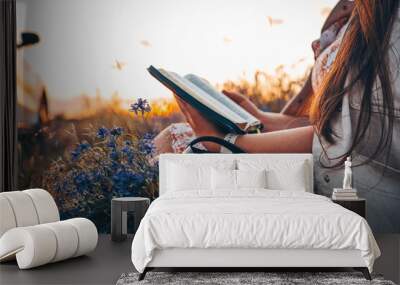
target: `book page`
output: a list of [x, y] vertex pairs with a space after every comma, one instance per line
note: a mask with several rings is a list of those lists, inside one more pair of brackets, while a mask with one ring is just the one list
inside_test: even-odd
[[231, 99], [224, 94], [220, 92], [209, 83], [205, 80], [193, 74], [189, 74], [184, 77], [200, 88], [227, 107], [236, 113], [244, 119], [251, 124], [255, 123], [259, 123], [259, 120], [252, 115]]
[[159, 72], [174, 83], [201, 103], [216, 112], [225, 117], [232, 122], [238, 124], [246, 124], [249, 122], [243, 118], [223, 104], [201, 89], [190, 81], [183, 77], [175, 73], [167, 71], [163, 69], [159, 69]]

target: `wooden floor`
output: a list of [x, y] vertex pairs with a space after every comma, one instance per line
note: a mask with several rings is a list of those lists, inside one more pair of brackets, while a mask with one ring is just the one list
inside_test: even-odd
[[[123, 242], [119, 243], [111, 242], [109, 235], [100, 235], [99, 242], [96, 250], [87, 256], [85, 256], [28, 270], [19, 270], [15, 262], [4, 263], [0, 265], [0, 285], [28, 284], [111, 284], [115, 284], [121, 274], [125, 272], [133, 272], [134, 268], [131, 262], [130, 256], [131, 238]], [[400, 235], [375, 235], [382, 252], [382, 257], [377, 260], [375, 266], [375, 272], [383, 274], [385, 278], [393, 281], [396, 283], [400, 283]]]

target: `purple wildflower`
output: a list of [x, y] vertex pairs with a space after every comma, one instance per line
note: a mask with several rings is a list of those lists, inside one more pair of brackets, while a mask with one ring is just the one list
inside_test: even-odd
[[116, 142], [114, 138], [112, 136], [107, 143], [107, 147], [112, 148], [116, 148]]
[[104, 127], [100, 127], [97, 132], [97, 136], [98, 138], [103, 139], [108, 136], [109, 132], [109, 130], [108, 129]]
[[143, 176], [130, 170], [124, 169], [120, 169], [112, 176], [113, 184], [114, 189], [118, 191], [119, 192], [123, 191], [127, 191], [128, 193], [136, 188], [141, 186], [143, 184], [144, 180]]
[[121, 151], [126, 157], [128, 162], [131, 163], [133, 162], [134, 154], [133, 149], [128, 145], [124, 146], [121, 150]]
[[123, 128], [119, 127], [115, 127], [110, 130], [110, 134], [114, 136], [120, 136], [123, 132]]
[[79, 158], [80, 154], [81, 154], [80, 151], [74, 150], [75, 151], [71, 151], [71, 157], [73, 161], [74, 159], [74, 161]]
[[95, 181], [100, 181], [103, 177], [103, 173], [102, 175], [101, 171], [97, 170], [95, 171], [93, 171], [92, 174], [92, 179]]
[[131, 109], [128, 111], [134, 112], [137, 116], [139, 112], [143, 115], [151, 111], [151, 107], [147, 100], [147, 99], [138, 98], [136, 102], [133, 104], [131, 104]]
[[89, 143], [85, 141], [81, 143], [78, 145], [78, 148], [83, 152], [87, 150], [91, 147]]
[[72, 160], [74, 160], [78, 159], [81, 154], [82, 153], [86, 151], [91, 147], [89, 143], [85, 142], [79, 143], [75, 150], [71, 151], [71, 156]]
[[151, 155], [154, 154], [155, 150], [155, 146], [153, 140], [153, 135], [149, 133], [148, 133], [144, 135], [144, 136], [139, 142], [139, 150], [147, 155]]
[[84, 172], [79, 172], [78, 174], [77, 172], [74, 178], [74, 182], [76, 186], [78, 191], [83, 192], [87, 190], [90, 186], [91, 185], [90, 176], [89, 176]]
[[110, 158], [113, 160], [118, 160], [119, 156], [118, 152], [115, 150], [113, 150], [110, 154]]

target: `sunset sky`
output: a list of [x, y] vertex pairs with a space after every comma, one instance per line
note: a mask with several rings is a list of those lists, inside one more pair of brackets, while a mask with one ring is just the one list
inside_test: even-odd
[[169, 92], [147, 73], [146, 68], [151, 64], [181, 73], [196, 73], [208, 79], [213, 83], [221, 83], [228, 79], [234, 80], [245, 74], [248, 78], [258, 69], [272, 71], [278, 64], [291, 65], [303, 60], [291, 73], [302, 73], [312, 62], [311, 42], [319, 36], [319, 32], [328, 10], [335, 4], [335, 0], [189, 0], [36, 0], [17, 0], [19, 30], [36, 30], [42, 38], [41, 44], [24, 51], [24, 57], [48, 87], [49, 94], [65, 100], [84, 94], [95, 95], [97, 87], [105, 98], [117, 90], [124, 99], [133, 100], [137, 97], [152, 98], [170, 96]]

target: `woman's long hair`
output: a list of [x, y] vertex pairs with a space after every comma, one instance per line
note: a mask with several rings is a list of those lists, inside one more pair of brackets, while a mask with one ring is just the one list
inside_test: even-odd
[[344, 95], [354, 87], [362, 86], [363, 90], [359, 115], [351, 144], [348, 150], [339, 157], [330, 158], [338, 161], [330, 166], [336, 167], [342, 164], [346, 157], [350, 155], [361, 142], [370, 125], [372, 112], [373, 89], [378, 79], [380, 83], [382, 98], [379, 98], [383, 105], [379, 109], [380, 116], [381, 130], [376, 129], [376, 134], [379, 138], [376, 148], [368, 158], [359, 165], [366, 164], [391, 148], [394, 120], [394, 97], [389, 67], [388, 52], [393, 24], [398, 14], [399, 0], [356, 0], [350, 23], [338, 52], [336, 59], [330, 71], [326, 76], [320, 88], [316, 92], [310, 111], [310, 117], [318, 135], [323, 137], [328, 143], [334, 144], [336, 135], [331, 126], [331, 120], [341, 105]]

